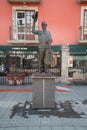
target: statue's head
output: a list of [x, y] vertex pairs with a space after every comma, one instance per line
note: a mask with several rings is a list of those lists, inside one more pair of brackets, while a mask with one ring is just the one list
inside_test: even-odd
[[47, 23], [44, 21], [42, 21], [41, 26], [47, 26]]
[[41, 25], [43, 30], [46, 30], [47, 24], [45, 21], [42, 21]]

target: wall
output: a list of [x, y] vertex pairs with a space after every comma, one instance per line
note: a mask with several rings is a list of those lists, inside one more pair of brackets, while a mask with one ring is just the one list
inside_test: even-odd
[[[38, 6], [39, 12], [39, 29], [42, 21], [43, 20], [45, 20], [48, 24], [48, 28], [47, 28], [52, 34], [53, 40], [53, 44], [77, 44], [77, 40], [79, 40], [79, 35], [80, 17], [80, 4], [77, 3], [77, 0], [46, 0], [42, 0], [41, 4], [28, 4], [28, 6]], [[1, 0], [0, 3], [0, 33], [1, 35], [0, 40], [0, 44], [8, 44], [7, 42], [9, 39], [9, 26], [13, 25], [12, 24], [12, 5], [19, 5], [17, 4], [11, 4], [6, 1], [8, 0]], [[21, 3], [20, 5], [22, 5]]]

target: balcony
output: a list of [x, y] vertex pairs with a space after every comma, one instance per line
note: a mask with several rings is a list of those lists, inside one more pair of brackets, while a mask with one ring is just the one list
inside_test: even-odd
[[87, 26], [81, 26], [80, 29], [80, 41], [79, 39], [78, 43], [87, 44]]
[[87, 0], [77, 0], [79, 4], [80, 3], [87, 4]]
[[33, 34], [32, 31], [33, 30], [29, 27], [21, 26], [10, 26], [9, 29], [9, 41], [8, 42], [12, 44], [13, 43], [20, 43], [18, 44], [23, 43], [38, 43], [38, 36]]
[[42, 1], [40, 0], [8, 0], [6, 1], [11, 2], [16, 3], [14, 2], [19, 3], [21, 2], [22, 3], [40, 3]]

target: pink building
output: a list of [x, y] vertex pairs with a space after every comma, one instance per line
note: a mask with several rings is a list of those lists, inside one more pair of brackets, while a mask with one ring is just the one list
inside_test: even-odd
[[[0, 5], [0, 18], [1, 16], [0, 23], [0, 35], [1, 33], [0, 40], [0, 51], [16, 51], [18, 54], [17, 50], [20, 51], [32, 50], [35, 49], [33, 48], [38, 46], [38, 38], [36, 35], [32, 34], [32, 22], [33, 22], [32, 18], [32, 14], [37, 11], [39, 12], [38, 20], [36, 24], [36, 29], [41, 28], [41, 23], [44, 19], [46, 21], [48, 25], [47, 29], [51, 32], [53, 40], [52, 46], [53, 46], [54, 51], [58, 52], [54, 59], [55, 63], [54, 66], [59, 62], [60, 69], [59, 67], [60, 72], [60, 76], [62, 71], [61, 70], [63, 62], [61, 55], [62, 52], [61, 47], [65, 45], [69, 47], [69, 54], [70, 58], [72, 57], [72, 64], [70, 69], [75, 67], [78, 62], [80, 63], [79, 67], [81, 70], [81, 67], [87, 66], [87, 16], [87, 0], [54, 0], [56, 1], [50, 0], [1, 0]], [[9, 63], [10, 65], [19, 61], [11, 61], [14, 59], [12, 58], [11, 57]], [[84, 69], [84, 71], [86, 71], [86, 67]], [[58, 57], [60, 58], [58, 60], [57, 56]], [[1, 60], [0, 60], [1, 63], [3, 61]]]
[[[31, 23], [32, 25], [32, 19], [30, 22], [29, 20], [31, 16], [31, 15], [34, 11], [38, 11], [39, 12], [39, 16], [37, 25], [37, 29], [39, 27], [40, 29], [40, 25], [43, 19], [44, 20], [48, 23], [48, 30], [50, 30], [52, 34], [53, 38], [53, 44], [75, 44], [82, 43], [82, 44], [86, 43], [86, 24], [87, 20], [86, 17], [87, 11], [87, 7], [86, 9], [87, 3], [85, 2], [82, 3], [80, 2], [85, 0], [63, 0], [65, 1], [57, 0], [53, 1], [47, 0], [1, 0], [0, 9], [1, 22], [0, 23], [0, 34], [2, 34], [2, 36], [0, 38], [0, 44], [3, 45], [17, 45], [19, 44], [24, 45], [25, 41], [28, 45], [32, 43], [37, 43], [37, 40], [33, 40], [34, 36], [29, 36], [29, 32], [30, 30], [26, 27], [30, 26]], [[25, 26], [28, 31], [28, 32], [26, 32], [26, 35], [23, 29], [23, 27], [20, 27], [20, 31], [22, 28], [22, 32], [18, 32], [18, 26]], [[24, 33], [23, 36], [21, 33]], [[28, 41], [31, 40], [32, 40], [32, 41]]]

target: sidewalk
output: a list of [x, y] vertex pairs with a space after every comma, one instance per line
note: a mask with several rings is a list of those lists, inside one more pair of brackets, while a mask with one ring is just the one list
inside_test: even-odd
[[[11, 92], [0, 92], [0, 130], [87, 130], [87, 86], [80, 86], [71, 85], [73, 86], [69, 86], [70, 92], [55, 92], [55, 100], [56, 106], [54, 110], [42, 110], [44, 111], [38, 110], [32, 110], [31, 106], [32, 104], [32, 92], [23, 91], [15, 92], [17, 91]], [[31, 86], [27, 85], [28, 86], [15, 86], [16, 90], [18, 88], [27, 88], [31, 89], [32, 88], [32, 84]], [[7, 90], [8, 86], [0, 86], [0, 89], [3, 89], [2, 88]], [[12, 85], [10, 88], [14, 89]]]

